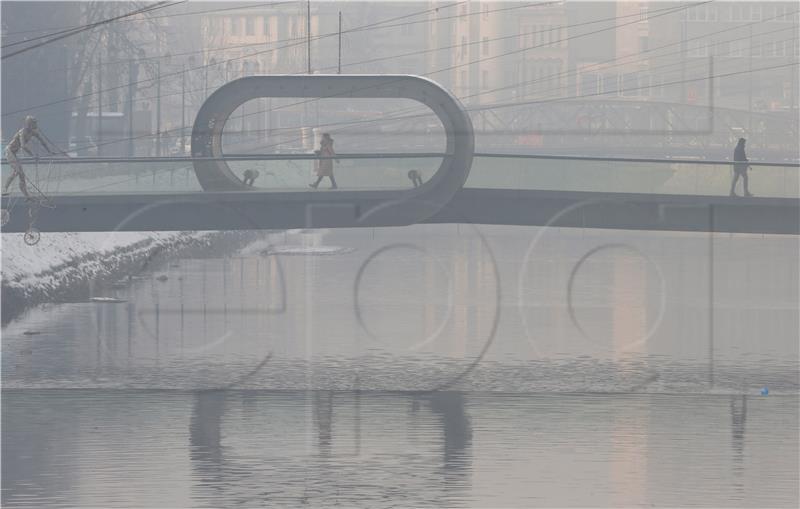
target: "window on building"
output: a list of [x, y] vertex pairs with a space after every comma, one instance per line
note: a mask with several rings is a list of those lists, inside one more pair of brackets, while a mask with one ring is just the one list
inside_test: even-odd
[[654, 97], [664, 97], [664, 76], [651, 76], [651, 95]]
[[462, 58], [466, 58], [468, 50], [467, 49], [467, 41], [465, 36], [462, 36], [461, 43], [461, 56]]
[[598, 81], [599, 77], [597, 73], [593, 73], [582, 73], [580, 83], [580, 87], [579, 94], [582, 96], [589, 96], [597, 94], [598, 90]]
[[794, 6], [789, 4], [783, 3], [774, 7], [774, 11], [775, 21], [788, 22], [792, 21], [792, 18], [797, 18], [797, 12], [792, 12]]
[[488, 37], [483, 37], [482, 46], [482, 55], [487, 56], [489, 55], [489, 42]]
[[640, 36], [639, 39], [639, 53], [643, 53], [648, 51], [648, 36]]
[[481, 88], [486, 91], [489, 87], [489, 75], [488, 70], [482, 70], [481, 82]]
[[690, 7], [687, 11], [687, 21], [706, 21], [707, 17], [707, 11], [704, 5], [695, 5], [697, 6]]
[[647, 97], [651, 96], [651, 76], [643, 74], [639, 74], [638, 79], [638, 86], [637, 84], [638, 91], [638, 95], [643, 97]]
[[467, 72], [463, 70], [460, 73], [460, 86], [464, 88], [468, 87], [467, 86]]
[[697, 40], [689, 41], [688, 48], [688, 57], [704, 57], [708, 56], [708, 45], [707, 41]]
[[562, 91], [560, 90], [562, 86], [562, 76], [561, 65], [559, 64], [553, 68], [553, 76], [554, 80], [553, 82], [556, 89], [555, 92], [560, 95]]
[[749, 45], [747, 40], [730, 40], [729, 43], [729, 57], [744, 57], [748, 53], [749, 49], [748, 47]]
[[760, 21], [762, 16], [762, 5], [749, 5], [749, 19], [752, 21]]
[[255, 21], [253, 17], [252, 16], [248, 16], [246, 17], [245, 18], [245, 35], [250, 36], [256, 35], [255, 34]]
[[786, 45], [792, 41], [775, 41], [775, 50], [774, 55], [777, 57], [782, 57], [787, 56], [788, 52], [786, 50]]
[[625, 73], [622, 77], [622, 95], [628, 97], [638, 96], [638, 73]]
[[265, 16], [263, 19], [264, 20], [263, 25], [263, 33], [268, 39], [271, 33], [270, 24], [270, 18]]
[[602, 74], [601, 92], [608, 95], [617, 95], [618, 91], [618, 75], [615, 73]]
[[484, 4], [482, 7], [482, 17], [485, 21], [486, 20], [489, 18], [489, 6], [488, 4]]
[[732, 21], [745, 21], [749, 20], [750, 14], [748, 5], [743, 5], [743, 2], [731, 2], [729, 6], [729, 19]]
[[233, 15], [230, 19], [230, 33], [233, 37], [239, 35], [239, 18]]
[[649, 7], [645, 4], [640, 4], [639, 7], [639, 22], [643, 22], [647, 21], [648, 17], [648, 13]]

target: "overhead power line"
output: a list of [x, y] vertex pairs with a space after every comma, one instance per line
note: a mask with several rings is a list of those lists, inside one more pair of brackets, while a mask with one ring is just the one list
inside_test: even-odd
[[[107, 92], [114, 90], [123, 89], [133, 85], [156, 81], [157, 78], [148, 78], [84, 94], [37, 105], [23, 109], [3, 113], [2, 116], [7, 116], [58, 104], [69, 102]], [[227, 59], [211, 64], [202, 65], [163, 75], [159, 78], [163, 79], [175, 76], [179, 76], [183, 73], [224, 64], [235, 61], [266, 53], [270, 53], [282, 49], [284, 49], [307, 44], [307, 38], [304, 37], [295, 39], [299, 42], [282, 46]], [[380, 25], [402, 18], [429, 12], [434, 9], [426, 9], [419, 12], [371, 23], [350, 29], [342, 33], [346, 33], [352, 30], [369, 28], [373, 27], [381, 29]], [[315, 41], [329, 37], [337, 36], [339, 31], [312, 37], [311, 40]], [[440, 9], [447, 8], [464, 3], [463, 1], [454, 3], [438, 8]]]
[[[288, 0], [290, 1], [273, 2], [254, 4], [250, 4], [242, 6], [195, 11], [148, 17], [148, 20], [136, 19], [131, 19], [127, 18], [123, 20], [118, 20], [121, 22], [139, 22], [157, 19], [170, 18], [206, 14], [230, 11], [239, 11], [249, 9], [259, 8], [289, 4], [298, 2], [295, 0]], [[18, 31], [14, 32], [3, 33], [2, 36], [6, 37], [25, 33], [38, 32], [46, 30], [65, 31], [73, 30], [79, 28], [83, 25], [68, 27], [51, 27]], [[17, 42], [28, 42], [41, 37], [39, 37]]]
[[[430, 112], [419, 115], [404, 115], [419, 109], [413, 106], [412, 108], [399, 111], [389, 114], [392, 115], [402, 115], [397, 117], [385, 116], [379, 119], [364, 120], [340, 122], [336, 122], [325, 124], [326, 126], [343, 125], [351, 125], [375, 123], [383, 123], [430, 116]], [[242, 118], [260, 114], [302, 104], [310, 101], [302, 101], [293, 103], [269, 110], [259, 110], [242, 115]], [[650, 53], [668, 47], [675, 45], [677, 43], [671, 43], [665, 45], [647, 50], [639, 54]], [[472, 96], [492, 93], [509, 87], [498, 87], [500, 88], [486, 90], [478, 94]], [[729, 28], [708, 35], [712, 35], [737, 29], [746, 28], [746, 25]], [[598, 64], [599, 65], [614, 61], [624, 60], [630, 57], [625, 57], [617, 58]], [[568, 100], [583, 97], [585, 96], [571, 96], [567, 98], [559, 97], [559, 100]], [[548, 79], [552, 76], [540, 77], [539, 80], [531, 80], [528, 82], [543, 81]], [[137, 139], [152, 137], [153, 135], [148, 134], [134, 138]], [[316, 101], [327, 98], [335, 98], [335, 95], [323, 98], [314, 98], [313, 101]], [[662, 83], [661, 86], [665, 86], [675, 84], [673, 81], [669, 83]], [[569, 86], [562, 86], [557, 90], [567, 90]], [[182, 129], [178, 128], [169, 131], [179, 132]], [[748, 37], [730, 39], [733, 40], [742, 40]], [[110, 143], [122, 142], [127, 140], [121, 140], [109, 142]], [[675, 53], [668, 53], [665, 55], [655, 55], [655, 57], [664, 56]], [[619, 63], [619, 65], [627, 65], [632, 62]], [[637, 87], [640, 89], [647, 88], [651, 88], [651, 86]], [[771, 18], [769, 18], [756, 23], [767, 21]], [[700, 36], [695, 39], [700, 39], [706, 36]], [[286, 140], [280, 143], [285, 143], [292, 140]], [[475, 109], [468, 107], [468, 111]], [[574, 37], [579, 37], [586, 34], [582, 34]], [[718, 41], [722, 43], [731, 41]], [[607, 28], [614, 29], [618, 26]], [[615, 93], [619, 91], [612, 91], [611, 93]], [[666, 67], [675, 64], [668, 64]], [[651, 69], [653, 70], [658, 69], [658, 67]], [[570, 74], [570, 72], [560, 74]], [[527, 82], [520, 82], [523, 84]]]
[[77, 29], [65, 31], [59, 33], [53, 34], [54, 36], [44, 41], [21, 49], [13, 52], [2, 55], [2, 61], [26, 52], [78, 34], [85, 31], [91, 30], [99, 26], [111, 23], [124, 18], [180, 4], [189, 0], [180, 0], [172, 3], [166, 2], [161, 2], [149, 7], [140, 9], [118, 16], [94, 23], [86, 25]]
[[[530, 50], [539, 47], [547, 46], [549, 44], [541, 44], [512, 51], [489, 57], [482, 58], [478, 60], [436, 70], [426, 74], [428, 76], [479, 62], [483, 60], [489, 60], [512, 54]], [[682, 6], [661, 9], [659, 14], [652, 15], [651, 11], [650, 19], [671, 14], [684, 10], [694, 8], [705, 3], [709, 3], [710, 0], [706, 2]], [[568, 40], [598, 33], [609, 30], [614, 30], [622, 26], [638, 22], [638, 14], [637, 19], [631, 22], [612, 26], [589, 32], [568, 37], [561, 40]], [[309, 99], [288, 104], [278, 108], [273, 108], [273, 110], [282, 109], [305, 104], [325, 99], [335, 98], [336, 94], [326, 97]], [[604, 21], [633, 17], [633, 15], [627, 15], [601, 20]], [[266, 109], [246, 114], [248, 116], [265, 113]], [[370, 86], [362, 87], [367, 90]], [[199, 66], [202, 68], [207, 66]], [[152, 135], [146, 135], [145, 137]]]
[[[307, 42], [305, 37], [297, 37], [295, 43], [285, 45], [222, 60], [218, 62], [201, 65], [162, 75], [161, 79], [176, 77], [184, 73], [225, 64], [284, 49], [305, 45]], [[154, 81], [158, 78], [149, 78], [87, 93], [72, 97], [49, 102], [14, 111], [3, 113], [2, 116], [17, 114], [45, 107], [72, 101], [119, 89], [124, 89], [131, 85], [137, 85]], [[370, 29], [392, 28], [400, 25], [384, 25], [400, 19], [404, 19], [433, 11], [456, 6], [466, 2], [461, 1], [448, 4], [437, 9], [428, 9], [359, 26], [341, 32], [348, 33]], [[676, 7], [671, 7], [650, 11], [652, 18], [685, 9], [693, 8], [711, 1], [707, 0], [706, 2]], [[635, 15], [626, 15], [577, 24], [575, 26], [631, 17]], [[524, 4], [514, 8], [548, 6], [553, 2], [541, 2]], [[338, 31], [311, 37], [315, 41], [338, 35]], [[473, 12], [454, 16], [449, 16], [448, 19], [470, 16], [477, 14]], [[482, 13], [491, 13], [510, 9], [505, 7], [500, 9], [484, 11]], [[441, 19], [432, 19], [424, 22], [435, 22]], [[444, 70], [438, 70], [428, 74], [438, 73]], [[652, 14], [665, 10], [663, 14]], [[419, 20], [408, 23], [418, 23]], [[577, 37], [587, 34], [579, 34]]]

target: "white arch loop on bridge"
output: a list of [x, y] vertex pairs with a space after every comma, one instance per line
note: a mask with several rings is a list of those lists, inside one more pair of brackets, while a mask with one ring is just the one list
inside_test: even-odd
[[[446, 90], [431, 80], [412, 75], [281, 75], [277, 76], [249, 76], [228, 83], [213, 93], [199, 110], [192, 131], [192, 155], [196, 158], [218, 158], [223, 156], [222, 137], [225, 124], [232, 113], [249, 100], [266, 97], [279, 98], [387, 98], [410, 99], [421, 103], [431, 109], [441, 122], [446, 136], [446, 150], [437, 172], [419, 188], [393, 191], [341, 191], [334, 193], [303, 193], [302, 200], [305, 204], [305, 226], [382, 226], [405, 225], [421, 222], [435, 214], [461, 189], [470, 171], [474, 148], [474, 136], [471, 120], [457, 99]], [[249, 189], [230, 169], [225, 161], [205, 159], [193, 162], [198, 180], [205, 191], [240, 191]], [[264, 192], [265, 199], [285, 193]]]

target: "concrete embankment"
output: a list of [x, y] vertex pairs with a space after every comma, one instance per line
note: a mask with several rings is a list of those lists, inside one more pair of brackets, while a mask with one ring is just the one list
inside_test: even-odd
[[7, 323], [29, 307], [48, 302], [62, 302], [88, 299], [100, 289], [137, 275], [177, 256], [190, 256], [220, 249], [228, 251], [256, 239], [260, 232], [126, 232], [104, 233], [43, 233], [39, 243], [33, 246], [25, 245], [21, 234], [2, 234], [2, 324]]

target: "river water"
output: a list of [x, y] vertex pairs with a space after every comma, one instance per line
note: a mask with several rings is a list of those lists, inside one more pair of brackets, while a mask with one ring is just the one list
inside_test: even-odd
[[93, 287], [92, 295], [121, 302], [60, 302], [33, 308], [3, 328], [2, 502], [4, 506], [394, 506], [798, 506], [799, 493], [798, 238], [783, 236], [633, 232], [493, 226], [419, 225], [413, 227], [269, 233], [242, 250], [213, 249], [207, 255], [146, 267], [117, 284]]

